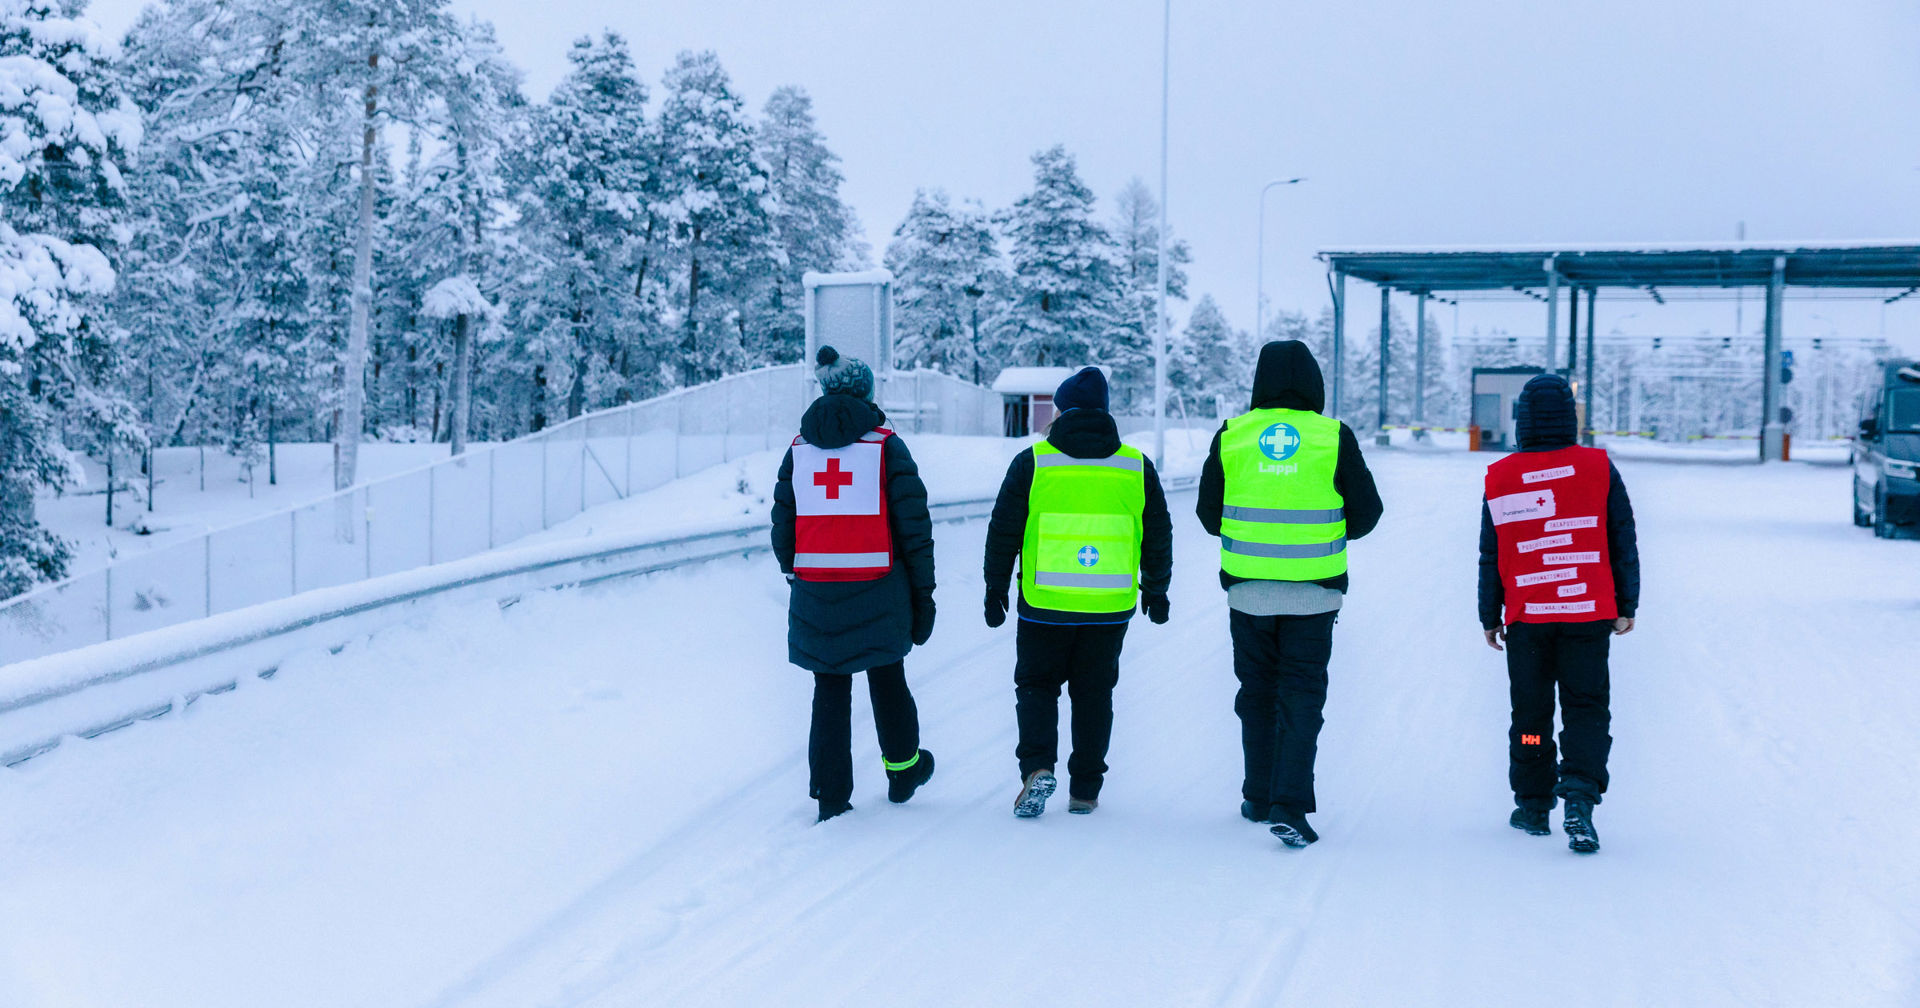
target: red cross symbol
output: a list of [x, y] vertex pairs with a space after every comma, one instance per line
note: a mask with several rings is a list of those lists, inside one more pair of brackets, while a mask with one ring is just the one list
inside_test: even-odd
[[840, 489], [852, 485], [854, 478], [852, 474], [841, 470], [839, 458], [830, 458], [826, 469], [815, 474], [813, 480], [814, 484], [825, 488], [827, 499], [838, 500], [840, 496]]
[[1546, 498], [1542, 497], [1537, 499], [1536, 504], [1543, 507], [1547, 504]]

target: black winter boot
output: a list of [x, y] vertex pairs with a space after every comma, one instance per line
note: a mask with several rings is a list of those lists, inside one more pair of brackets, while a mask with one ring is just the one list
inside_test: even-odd
[[850, 802], [844, 801], [833, 802], [823, 799], [819, 801], [818, 822], [824, 822], [843, 814], [852, 811], [853, 807]]
[[1522, 830], [1531, 836], [1549, 836], [1551, 832], [1548, 809], [1531, 809], [1517, 806], [1509, 818], [1509, 823], [1513, 828]]
[[1057, 779], [1050, 769], [1038, 769], [1029, 774], [1023, 782], [1023, 786], [1016, 800], [1014, 815], [1021, 818], [1035, 818], [1044, 813], [1047, 800], [1053, 793], [1057, 786]]
[[1317, 841], [1318, 837], [1307, 821], [1305, 813], [1295, 809], [1277, 805], [1272, 808], [1271, 817], [1273, 824], [1270, 832], [1290, 848], [1303, 848]]
[[896, 804], [907, 802], [921, 785], [934, 774], [934, 755], [924, 749], [919, 749], [914, 757], [902, 766], [889, 764], [887, 768], [889, 801]]
[[1578, 853], [1588, 854], [1598, 852], [1600, 844], [1592, 822], [1593, 802], [1584, 799], [1570, 798], [1566, 801], [1563, 822], [1563, 828], [1568, 838], [1569, 849]]
[[1243, 800], [1240, 807], [1240, 812], [1243, 818], [1255, 823], [1266, 824], [1271, 822], [1271, 806], [1261, 803], [1256, 803], [1250, 800]]

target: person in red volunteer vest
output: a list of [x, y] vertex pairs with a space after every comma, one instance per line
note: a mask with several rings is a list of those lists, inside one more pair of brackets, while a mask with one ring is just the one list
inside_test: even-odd
[[[1559, 375], [1544, 374], [1529, 380], [1515, 406], [1520, 451], [1493, 463], [1486, 473], [1480, 553], [1479, 609], [1487, 644], [1506, 653], [1511, 692], [1510, 783], [1517, 803], [1509, 824], [1532, 835], [1550, 835], [1549, 814], [1559, 798], [1566, 802], [1563, 824], [1571, 849], [1587, 854], [1600, 849], [1591, 815], [1608, 786], [1610, 706], [1609, 637], [1632, 631], [1639, 594], [1639, 563], [1632, 507], [1623, 482], [1604, 450], [1577, 445], [1577, 418], [1571, 386]], [[1558, 768], [1553, 734], [1556, 686], [1562, 713]]]
[[810, 789], [821, 822], [851, 810], [853, 785], [850, 728], [852, 675], [865, 671], [892, 803], [905, 803], [933, 773], [933, 755], [920, 747], [917, 707], [905, 679], [903, 657], [930, 638], [935, 621], [933, 544], [926, 492], [913, 457], [872, 400], [875, 379], [867, 365], [823, 345], [818, 354], [816, 374], [824, 392], [802, 417], [800, 431], [779, 468], [772, 511], [772, 544], [781, 569], [790, 584], [789, 661], [815, 674], [809, 749]]

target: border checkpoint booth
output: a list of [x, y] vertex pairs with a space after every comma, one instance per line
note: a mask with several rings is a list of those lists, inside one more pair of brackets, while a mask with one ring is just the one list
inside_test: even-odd
[[1021, 438], [1046, 431], [1055, 415], [1053, 397], [1060, 384], [1076, 373], [1078, 369], [1065, 367], [1011, 367], [1002, 370], [992, 385], [992, 391], [1003, 396], [1004, 435], [1011, 438]]
[[1535, 376], [1545, 373], [1541, 367], [1514, 366], [1493, 368], [1475, 368], [1472, 372], [1471, 424], [1479, 430], [1478, 450], [1511, 451], [1516, 449], [1515, 412], [1517, 400], [1526, 383]]

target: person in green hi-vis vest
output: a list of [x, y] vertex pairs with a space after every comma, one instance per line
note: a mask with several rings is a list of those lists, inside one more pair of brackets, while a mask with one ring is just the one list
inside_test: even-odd
[[1108, 407], [1108, 387], [1102, 371], [1089, 366], [1063, 382], [1053, 400], [1059, 412], [1044, 440], [1019, 454], [1009, 466], [989, 524], [985, 554], [985, 619], [990, 628], [1003, 625], [1011, 605], [1009, 586], [1017, 556], [1020, 568], [1015, 689], [1019, 741], [1015, 750], [1022, 782], [1014, 813], [1024, 819], [1040, 815], [1057, 785], [1059, 694], [1064, 684], [1072, 702], [1069, 813], [1094, 812], [1104, 780], [1113, 719], [1112, 697], [1125, 633], [1137, 604], [1156, 625], [1168, 621], [1173, 531], [1161, 484], [1151, 462], [1136, 449], [1123, 445]]
[[1324, 379], [1311, 351], [1300, 341], [1269, 342], [1262, 348], [1254, 378], [1250, 413], [1228, 420], [1214, 438], [1199, 484], [1197, 514], [1207, 532], [1221, 539], [1221, 581], [1228, 594], [1236, 676], [1241, 684], [1234, 708], [1241, 721], [1244, 764], [1242, 816], [1271, 826], [1271, 832], [1290, 847], [1303, 847], [1319, 839], [1305, 817], [1317, 809], [1312, 776], [1327, 689], [1333, 627], [1347, 591], [1347, 544], [1370, 533], [1384, 508], [1353, 431], [1325, 415]]

